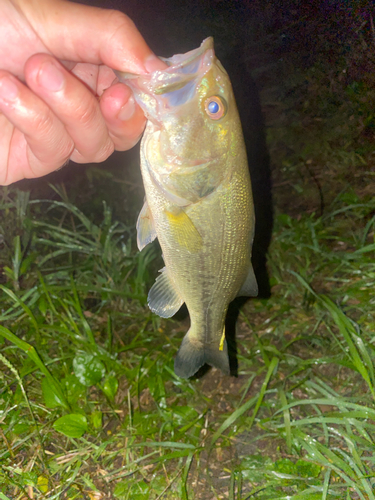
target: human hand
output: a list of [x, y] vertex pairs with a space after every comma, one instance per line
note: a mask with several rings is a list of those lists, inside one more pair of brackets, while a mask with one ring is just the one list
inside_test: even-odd
[[20, 179], [39, 177], [59, 168], [70, 159], [78, 163], [99, 162], [104, 160], [115, 150], [126, 150], [135, 145], [143, 130], [146, 121], [143, 113], [135, 102], [131, 92], [124, 84], [116, 83], [111, 86], [115, 78], [112, 69], [143, 74], [158, 69], [163, 69], [166, 65], [153, 54], [130, 19], [120, 12], [81, 5], [61, 0], [0, 0], [0, 185], [7, 185]]

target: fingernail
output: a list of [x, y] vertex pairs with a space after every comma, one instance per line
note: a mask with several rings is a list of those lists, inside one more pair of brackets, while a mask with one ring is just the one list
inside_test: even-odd
[[130, 96], [127, 102], [120, 110], [117, 116], [122, 121], [126, 121], [128, 120], [134, 115], [136, 107], [134, 97]]
[[63, 74], [61, 70], [51, 62], [44, 62], [38, 72], [38, 80], [41, 86], [50, 91], [55, 92], [59, 91], [63, 88], [65, 79]]
[[0, 99], [5, 102], [10, 102], [14, 101], [17, 97], [19, 93], [18, 88], [16, 84], [10, 77], [4, 76], [0, 81]]
[[150, 73], [159, 70], [164, 70], [168, 67], [166, 63], [160, 60], [159, 58], [152, 54], [152, 55], [147, 58], [144, 62], [145, 69]]

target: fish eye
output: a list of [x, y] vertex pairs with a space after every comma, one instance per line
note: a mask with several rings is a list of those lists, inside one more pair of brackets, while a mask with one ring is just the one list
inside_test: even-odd
[[210, 118], [214, 120], [218, 120], [222, 118], [226, 113], [226, 109], [227, 109], [224, 99], [218, 96], [211, 96], [205, 100], [205, 105], [204, 103], [206, 113]]

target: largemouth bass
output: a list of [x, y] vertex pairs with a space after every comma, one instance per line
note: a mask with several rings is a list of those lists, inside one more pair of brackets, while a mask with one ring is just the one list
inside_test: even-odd
[[251, 253], [255, 222], [250, 179], [241, 126], [229, 77], [215, 55], [212, 38], [206, 38], [198, 49], [163, 60], [168, 64], [168, 69], [145, 75], [118, 74], [119, 79], [131, 87], [138, 103], [143, 109], [148, 119], [141, 145], [141, 168], [146, 196], [137, 224], [137, 240], [140, 251], [158, 236], [165, 264], [148, 295], [148, 303], [151, 310], [163, 318], [172, 317], [185, 302], [190, 315], [191, 325], [183, 340], [175, 359], [175, 373], [187, 379], [206, 363], [221, 369], [226, 375], [230, 372], [225, 333], [225, 318], [229, 303], [237, 296], [257, 296], [257, 285], [251, 262]]

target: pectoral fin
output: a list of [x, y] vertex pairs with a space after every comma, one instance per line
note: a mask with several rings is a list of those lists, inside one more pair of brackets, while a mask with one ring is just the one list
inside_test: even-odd
[[140, 251], [148, 244], [152, 242], [156, 238], [156, 234], [155, 227], [153, 217], [149, 208], [147, 201], [145, 201], [138, 218], [136, 228], [137, 226], [137, 244]]
[[257, 296], [258, 294], [258, 287], [252, 264], [250, 264], [250, 266], [248, 274], [245, 281], [237, 295], [238, 296]]
[[164, 318], [172, 317], [180, 308], [184, 301], [179, 295], [168, 275], [165, 268], [163, 268], [162, 273], [156, 280], [149, 292], [148, 297], [148, 305], [153, 312]]
[[193, 222], [183, 209], [177, 209], [175, 212], [165, 211], [168, 220], [170, 225], [170, 229], [174, 242], [187, 249], [191, 253], [199, 252], [203, 245], [203, 241], [199, 232], [196, 228]]

